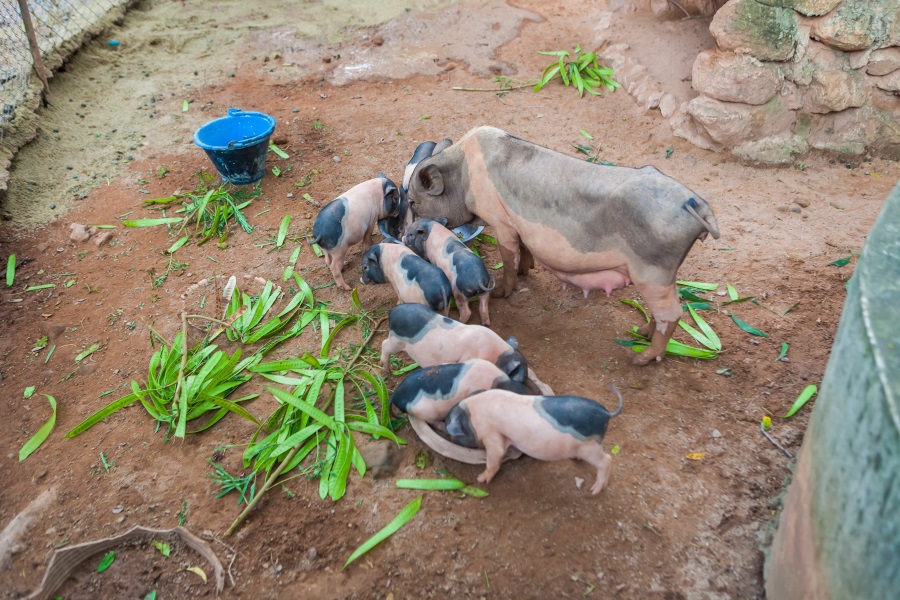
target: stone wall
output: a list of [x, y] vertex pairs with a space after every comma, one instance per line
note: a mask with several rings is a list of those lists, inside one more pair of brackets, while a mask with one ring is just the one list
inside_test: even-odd
[[697, 145], [715, 151], [729, 151], [740, 158], [761, 163], [787, 163], [812, 149], [857, 155], [866, 152], [900, 160], [900, 0], [730, 0], [715, 13], [710, 26], [717, 48], [700, 53], [693, 65], [692, 86], [700, 95], [682, 104], [671, 120], [675, 134]]

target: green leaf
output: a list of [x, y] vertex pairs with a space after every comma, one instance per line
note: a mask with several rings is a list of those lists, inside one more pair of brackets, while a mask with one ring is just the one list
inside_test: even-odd
[[25, 291], [36, 291], [44, 289], [55, 288], [55, 284], [41, 284], [43, 285], [39, 285], [31, 286], [27, 287]]
[[728, 294], [732, 302], [739, 300], [739, 295], [737, 291], [732, 284], [728, 283], [726, 285]]
[[644, 316], [648, 323], [651, 319], [645, 309], [636, 301], [628, 299], [621, 299], [620, 302], [639, 309]]
[[190, 238], [190, 236], [184, 236], [178, 240], [168, 249], [165, 251], [169, 254], [173, 254], [187, 242]]
[[171, 548], [170, 544], [156, 540], [152, 540], [151, 543], [164, 557], [169, 557], [171, 553]]
[[270, 141], [269, 146], [269, 151], [273, 152], [278, 156], [283, 159], [288, 159], [291, 157], [287, 153], [280, 149], [277, 145]]
[[54, 428], [56, 420], [56, 402], [54, 397], [44, 394], [50, 404], [52, 411], [51, 417], [25, 444], [20, 450], [19, 457], [20, 462], [24, 460], [40, 446], [46, 439]]
[[398, 376], [403, 375], [412, 371], [419, 368], [419, 364], [414, 362], [409, 365], [405, 366], [398, 370], [392, 371], [392, 376]]
[[830, 266], [843, 267], [850, 263], [851, 259], [852, 259], [852, 255], [847, 257], [836, 260], [827, 264]]
[[389, 429], [380, 425], [374, 425], [365, 421], [351, 421], [346, 424], [352, 430], [362, 432], [371, 435], [376, 435], [384, 437], [404, 446], [407, 442], [401, 438], [398, 437]]
[[95, 352], [100, 348], [100, 343], [96, 343], [79, 353], [75, 358], [75, 362], [78, 363], [85, 358], [89, 356]]
[[273, 165], [272, 170], [272, 174], [276, 177], [280, 177], [281, 174], [281, 170], [277, 165]]
[[398, 479], [395, 483], [397, 488], [434, 491], [440, 491], [459, 490], [467, 486], [462, 480], [451, 478], [444, 479]]
[[712, 291], [717, 290], [718, 284], [714, 283], [701, 282], [689, 281], [676, 281], [676, 284], [681, 285], [687, 287], [694, 288], [707, 291]]
[[24, 398], [27, 399], [31, 398], [35, 391], [35, 387], [33, 386], [28, 386], [24, 391]]
[[672, 154], [675, 150], [674, 146], [670, 146], [665, 152], [665, 158], [668, 159]]
[[319, 245], [314, 243], [312, 244], [311, 245], [313, 250], [316, 255], [316, 256], [320, 258], [324, 256], [324, 254], [322, 250], [319, 246]]
[[278, 388], [266, 386], [266, 389], [282, 402], [293, 406], [333, 431], [336, 429], [336, 424], [333, 418], [311, 404], [303, 400], [301, 400]]
[[808, 385], [801, 393], [788, 412], [783, 418], [788, 418], [792, 416], [804, 406], [817, 392], [817, 385]]
[[764, 429], [765, 430], [769, 430], [771, 426], [771, 418], [767, 415], [763, 417], [762, 421], [762, 425]]
[[124, 221], [123, 225], [127, 227], [146, 227], [179, 223], [181, 223], [184, 219], [180, 217], [168, 217], [166, 218], [152, 218], [133, 220]]
[[722, 347], [721, 341], [717, 335], [703, 318], [698, 315], [693, 308], [689, 306], [688, 309], [691, 315], [706, 337], [712, 344], [711, 349], [721, 351]]
[[107, 553], [100, 562], [97, 568], [97, 572], [101, 573], [108, 569], [111, 566], [115, 559], [116, 555], [115, 551], [110, 551], [112, 552]]
[[711, 350], [716, 350], [713, 344], [708, 337], [684, 321], [679, 319], [678, 324], [680, 326], [698, 342]]
[[744, 331], [753, 335], [764, 337], [769, 337], [767, 334], [751, 326], [742, 320], [737, 317], [733, 312], [731, 315], [733, 320], [738, 327]]
[[277, 236], [276, 243], [276, 247], [280, 249], [283, 244], [289, 229], [291, 219], [291, 215], [285, 215], [281, 223]]
[[583, 129], [581, 129], [579, 133], [584, 137], [587, 139], [592, 140], [594, 139], [594, 136], [587, 132]]
[[157, 600], [157, 591], [154, 589], [145, 596], [144, 600]]
[[350, 555], [342, 568], [342, 570], [358, 558], [369, 551], [397, 531], [414, 517], [420, 510], [422, 497], [418, 497], [411, 502], [399, 512], [397, 516], [387, 525], [373, 536], [366, 541]]
[[614, 445], [610, 452], [612, 455], [616, 455], [619, 453], [620, 449], [619, 445]]
[[11, 254], [8, 259], [6, 274], [6, 283], [9, 288], [13, 285], [15, 276], [16, 268], [16, 254]]
[[498, 270], [502, 268], [503, 268], [504, 263], [502, 262], [500, 262], [493, 265], [492, 265], [491, 269], [494, 270]]
[[787, 342], [782, 342], [781, 349], [781, 350], [778, 356], [775, 360], [777, 361], [781, 361], [786, 355], [788, 351], [789, 346]]
[[183, 100], [182, 107], [182, 112], [188, 112], [189, 108], [189, 104], [188, 100]]
[[90, 416], [64, 435], [67, 438], [73, 438], [82, 433], [97, 423], [120, 409], [133, 403], [141, 398], [140, 394], [132, 393], [117, 400]]

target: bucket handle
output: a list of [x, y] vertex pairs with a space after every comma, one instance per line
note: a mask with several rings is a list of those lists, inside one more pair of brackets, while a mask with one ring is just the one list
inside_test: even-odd
[[243, 112], [241, 108], [237, 108], [231, 107], [233, 108], [229, 108], [227, 112], [228, 116], [233, 117], [238, 115], [236, 114]]

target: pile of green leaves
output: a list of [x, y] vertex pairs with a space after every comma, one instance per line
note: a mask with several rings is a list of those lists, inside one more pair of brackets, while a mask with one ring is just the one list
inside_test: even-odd
[[[197, 245], [203, 245], [214, 235], [218, 237], [220, 244], [224, 244], [229, 233], [236, 224], [247, 233], [251, 233], [253, 229], [242, 212], [261, 193], [258, 185], [251, 191], [238, 190], [229, 185], [223, 184], [216, 186], [216, 178], [208, 173], [200, 172], [196, 174], [199, 180], [198, 188], [186, 193], [176, 193], [168, 197], [148, 200], [144, 202], [145, 206], [158, 206], [163, 208], [181, 199], [183, 206], [175, 212], [184, 216], [131, 220], [123, 222], [125, 227], [140, 227], [181, 224], [179, 233], [193, 222], [195, 229], [195, 235], [198, 239]], [[168, 252], [172, 253], [190, 240], [190, 236], [182, 236]]]
[[596, 52], [588, 52], [582, 53], [582, 46], [578, 45], [572, 54], [565, 50], [557, 51], [542, 51], [538, 54], [557, 57], [558, 60], [545, 68], [538, 83], [532, 90], [537, 92], [558, 76], [564, 85], [574, 87], [582, 98], [585, 91], [596, 96], [603, 96], [596, 88], [602, 86], [613, 92], [622, 85], [613, 79], [614, 71], [611, 67], [600, 66]]
[[[238, 404], [256, 398], [258, 393], [233, 400], [226, 399], [234, 390], [252, 377], [241, 372], [260, 361], [261, 357], [255, 354], [241, 361], [241, 350], [237, 349], [231, 356], [214, 345], [199, 345], [190, 349], [180, 332], [170, 345], [160, 335], [152, 334], [163, 344], [151, 357], [145, 387], [133, 380], [131, 384], [132, 392], [94, 413], [67, 433], [66, 438], [75, 437], [117, 411], [139, 401], [157, 424], [157, 429], [164, 424], [168, 426], [168, 433], [174, 428], [175, 437], [184, 438], [186, 433], [197, 433], [214, 425], [230, 411], [256, 423], [260, 422]], [[187, 422], [203, 417], [211, 412], [215, 413], [195, 429], [187, 432]]]

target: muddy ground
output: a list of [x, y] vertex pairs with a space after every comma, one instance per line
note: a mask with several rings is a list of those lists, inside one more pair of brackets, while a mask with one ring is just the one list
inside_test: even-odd
[[[761, 535], [773, 518], [790, 461], [758, 432], [763, 414], [783, 415], [804, 386], [821, 381], [854, 263], [839, 268], [828, 263], [857, 253], [900, 169], [888, 160], [812, 155], [794, 167], [757, 169], [675, 139], [657, 112], [645, 114], [623, 91], [582, 99], [562, 85], [503, 93], [453, 91], [452, 87], [495, 88], [494, 75], [530, 80], [548, 63], [537, 51], [593, 45], [602, 5], [557, 1], [422, 3], [316, 3], [302, 8], [280, 2], [220, 3], [163, 1], [139, 3], [121, 25], [88, 44], [55, 77], [40, 136], [19, 154], [3, 206], [15, 217], [0, 228], [0, 260], [15, 252], [20, 262], [14, 287], [2, 291], [0, 334], [2, 389], [0, 523], [7, 524], [47, 489], [54, 500], [33, 512], [31, 529], [3, 549], [0, 596], [15, 599], [36, 588], [54, 548], [116, 534], [136, 524], [167, 529], [179, 522], [208, 539], [228, 569], [226, 594], [254, 598], [582, 597], [749, 598], [763, 596]], [[346, 497], [336, 503], [319, 499], [317, 483], [297, 476], [269, 495], [233, 538], [222, 536], [239, 511], [234, 493], [218, 500], [208, 457], [228, 444], [221, 465], [241, 473], [240, 455], [255, 426], [232, 415], [202, 434], [169, 443], [140, 406], [123, 410], [73, 440], [63, 433], [146, 377], [150, 327], [171, 340], [179, 330], [182, 309], [215, 314], [213, 287], [190, 287], [201, 280], [237, 276], [243, 289], [258, 291], [255, 277], [279, 281], [288, 258], [312, 223], [316, 211], [301, 194], [323, 203], [382, 169], [396, 180], [418, 142], [457, 137], [480, 124], [490, 124], [570, 155], [589, 132], [601, 159], [628, 166], [655, 165], [703, 195], [716, 209], [723, 237], [696, 244], [679, 273], [680, 279], [720, 283], [717, 293], [706, 295], [719, 309], [702, 313], [723, 341], [724, 351], [715, 361], [672, 358], [648, 367], [631, 366], [632, 351], [616, 344], [641, 317], [620, 299], [639, 299], [633, 288], [585, 298], [541, 272], [532, 272], [509, 299], [491, 303], [492, 327], [503, 336], [515, 334], [537, 375], [560, 393], [585, 395], [609, 404], [609, 382], [624, 392], [626, 409], [611, 425], [605, 445], [620, 447], [609, 486], [596, 498], [575, 483], [592, 475], [583, 462], [543, 463], [524, 458], [504, 466], [483, 499], [425, 492], [421, 511], [405, 528], [343, 572], [349, 554], [420, 493], [395, 489], [391, 478], [352, 477]], [[190, 139], [194, 129], [233, 106], [263, 111], [277, 118], [275, 137], [292, 158], [268, 158], [283, 174], [263, 178], [260, 195], [246, 211], [254, 233], [233, 232], [226, 247], [186, 245], [175, 254], [178, 264], [157, 287], [153, 285], [171, 264], [164, 252], [177, 237], [161, 228], [125, 229], [122, 219], [159, 216], [141, 203], [196, 186], [195, 172], [212, 168]], [[61, 591], [64, 598], [142, 597], [155, 588], [161, 598], [215, 594], [184, 568], [203, 561], [180, 545], [167, 560], [145, 543], [120, 548], [120, 558], [101, 575], [89, 561]], [[393, 477], [426, 477], [442, 467], [471, 483], [480, 469], [437, 458], [424, 472], [414, 464], [423, 446], [408, 427], [398, 433], [408, 441]], [[60, 407], [54, 432], [38, 451], [20, 464], [17, 451], [50, 416], [43, 393], [54, 396]], [[775, 418], [772, 434], [792, 453], [800, 448], [809, 408], [788, 421]], [[70, 223], [119, 225], [107, 245], [69, 241]], [[304, 245], [295, 269], [315, 287], [332, 281], [323, 263]], [[376, 313], [394, 303], [389, 288], [359, 286], [363, 305]], [[286, 343], [273, 357], [297, 357], [319, 343], [311, 335]], [[253, 381], [241, 393], [264, 392], [246, 407], [262, 417], [277, 403]], [[350, 311], [350, 297], [331, 286], [315, 292], [336, 311]], [[273, 253], [271, 242], [285, 214], [292, 215], [291, 241]], [[723, 305], [726, 282], [759, 302]], [[769, 336], [751, 336], [733, 325], [731, 311]], [[344, 272], [348, 280], [358, 279], [358, 249]], [[628, 40], [638, 49], [656, 33], [649, 29]], [[349, 327], [338, 343], [359, 343], [361, 332]], [[77, 365], [74, 357], [98, 341], [101, 348]], [[56, 351], [31, 349], [44, 334]], [[104, 44], [109, 37], [123, 41], [117, 53]], [[495, 250], [484, 246], [490, 266], [500, 260]], [[48, 283], [57, 287], [27, 292], [26, 287]], [[308, 186], [294, 186], [315, 169]], [[776, 361], [784, 341], [788, 360]]]

